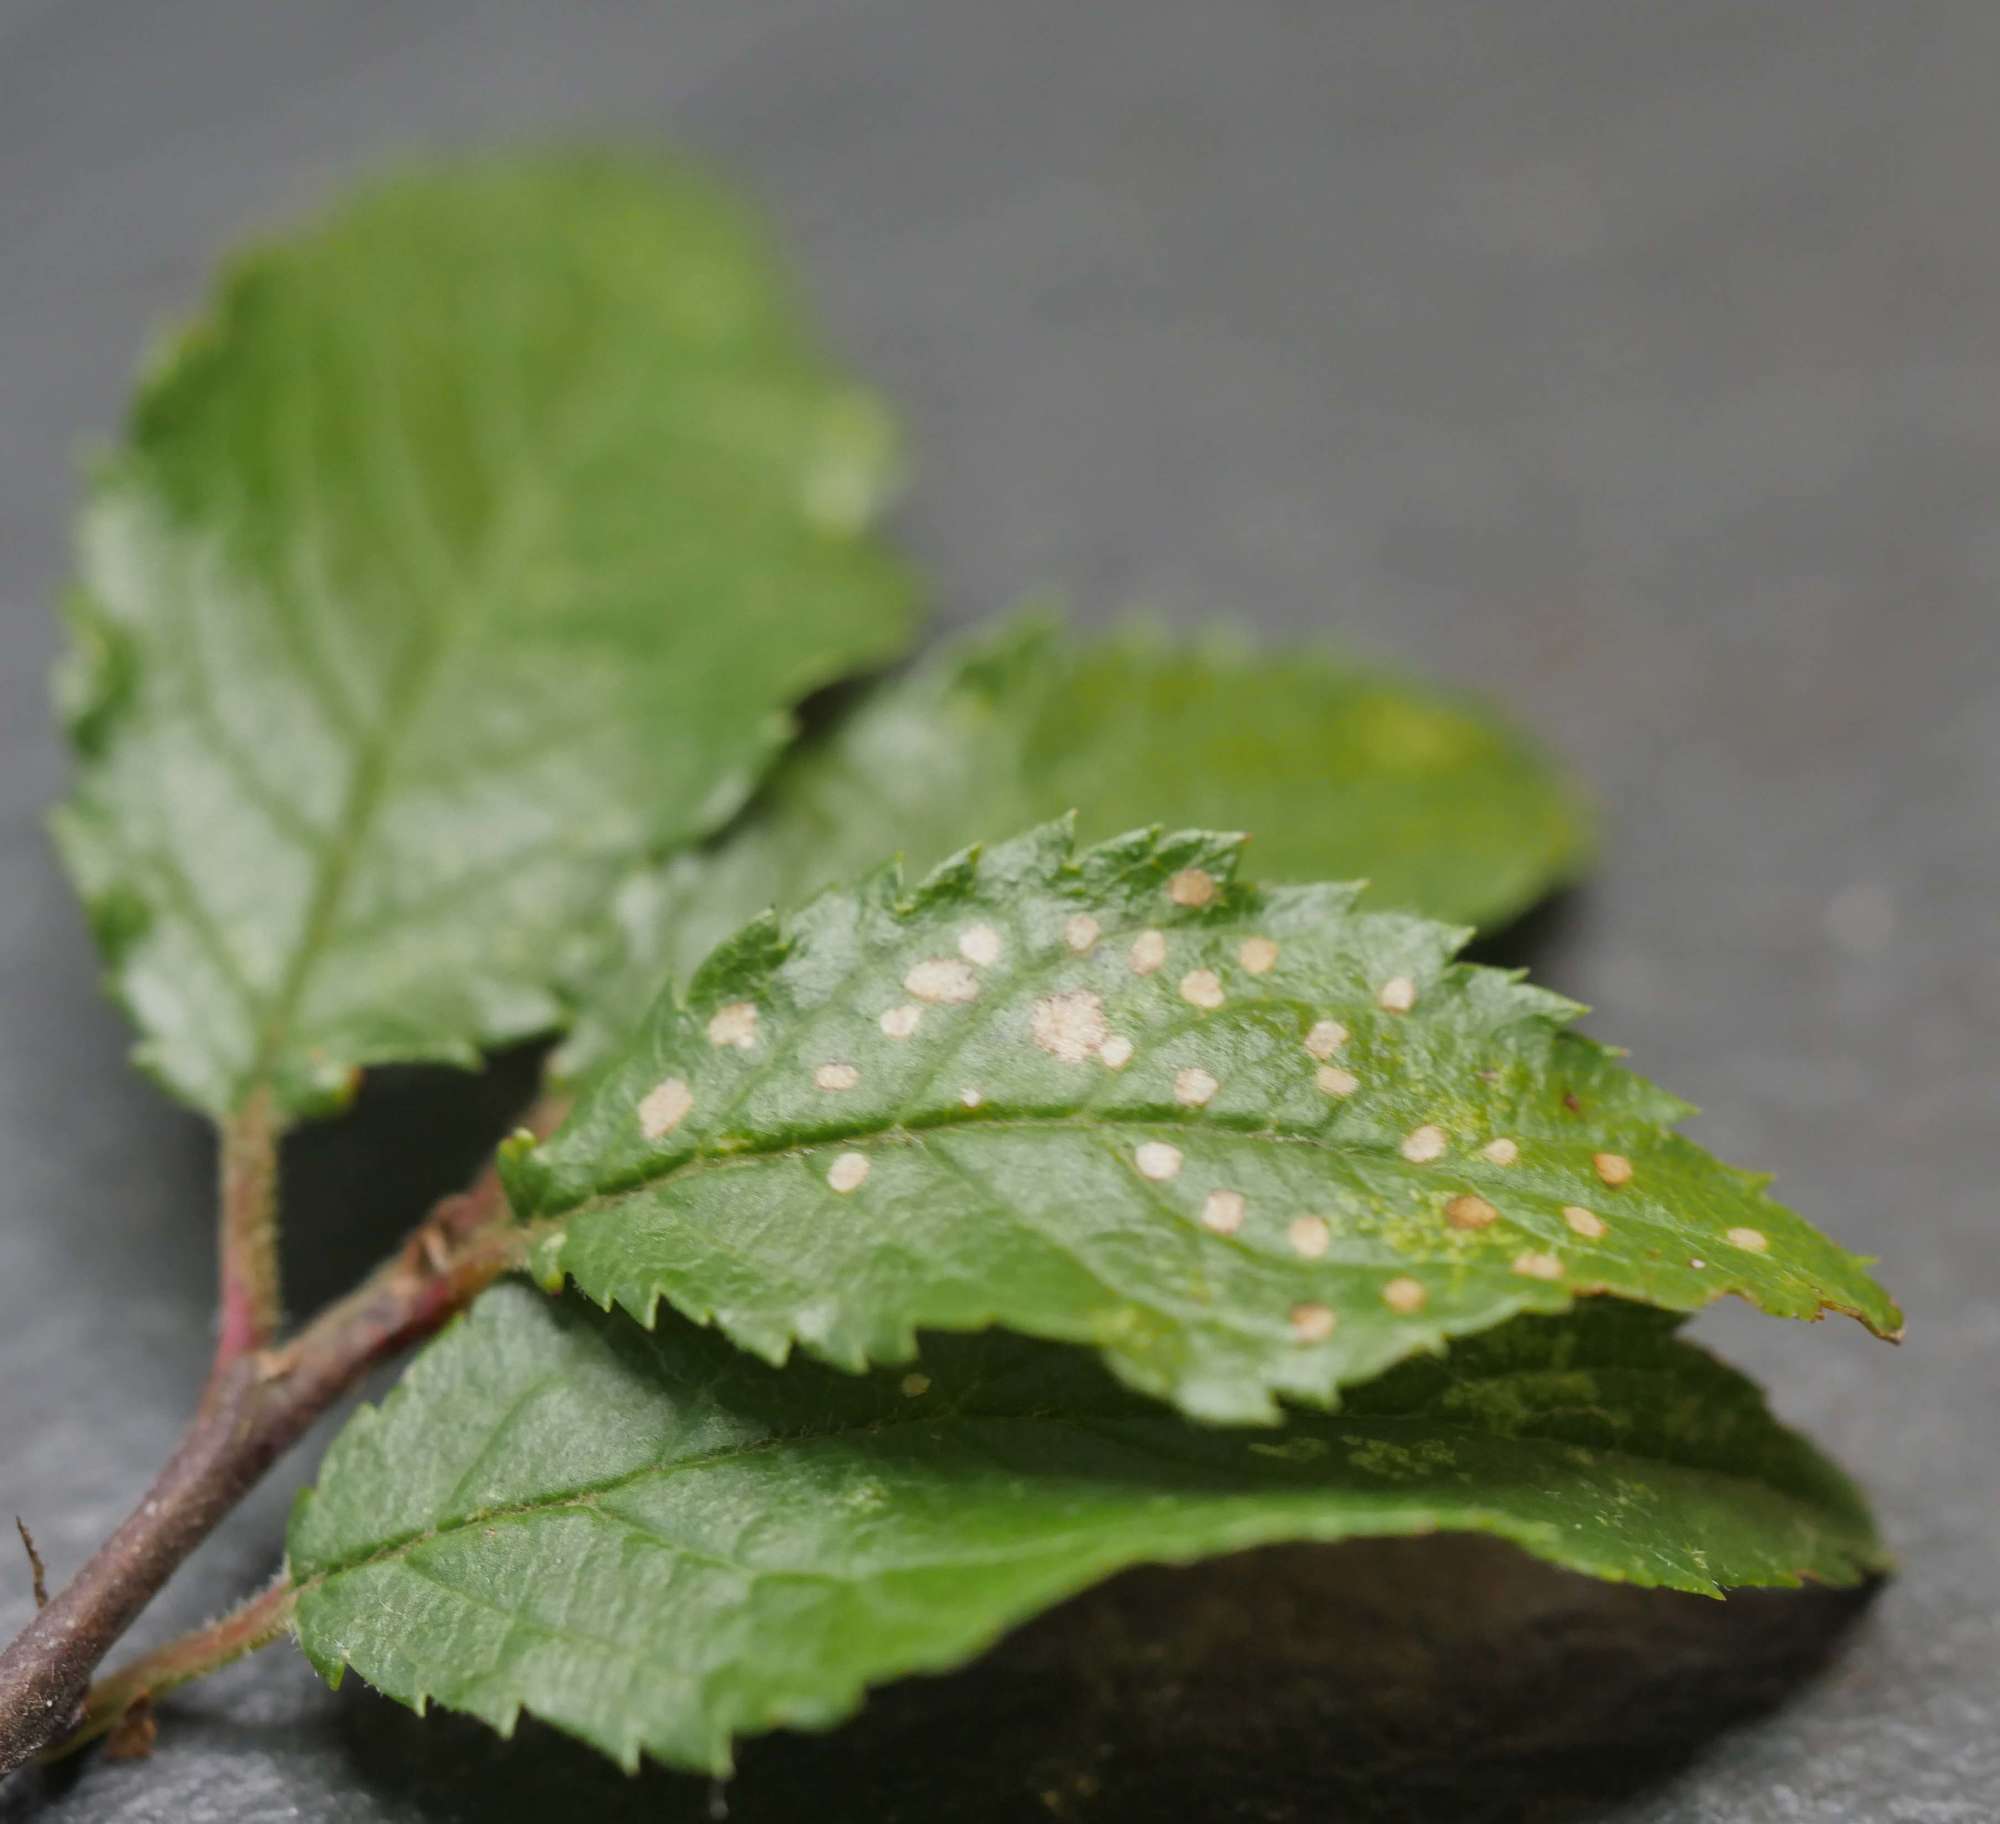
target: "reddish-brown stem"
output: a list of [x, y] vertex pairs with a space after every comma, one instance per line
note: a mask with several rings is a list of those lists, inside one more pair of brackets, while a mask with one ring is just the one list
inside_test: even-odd
[[[497, 1175], [490, 1167], [469, 1191], [442, 1202], [396, 1253], [281, 1348], [256, 1348], [221, 1358], [174, 1452], [136, 1509], [0, 1656], [0, 1775], [15, 1770], [85, 1722], [84, 1695], [97, 1664], [181, 1562], [325, 1408], [370, 1368], [432, 1332], [519, 1259], [529, 1235], [508, 1221]], [[530, 1116], [538, 1132], [553, 1126], [560, 1110], [544, 1102]]]

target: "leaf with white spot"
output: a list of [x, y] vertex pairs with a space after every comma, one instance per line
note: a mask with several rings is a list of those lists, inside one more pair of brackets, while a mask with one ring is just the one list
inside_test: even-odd
[[579, 1074], [623, 1039], [638, 1007], [668, 978], [683, 979], [714, 944], [770, 905], [788, 908], [898, 852], [919, 871], [972, 842], [1077, 810], [1085, 837], [1106, 836], [1144, 823], [1249, 830], [1259, 878], [1282, 882], [1370, 879], [1372, 904], [1490, 928], [1578, 874], [1591, 844], [1583, 799], [1537, 745], [1479, 704], [1309, 649], [1259, 652], [1231, 639], [1175, 640], [1153, 630], [1075, 638], [1035, 616], [934, 659], [911, 676], [875, 692], [829, 731], [788, 754], [740, 827], [716, 847], [629, 882], [619, 900], [619, 944], [598, 965], [564, 1069]]
[[1196, 1428], [1116, 1387], [1085, 1355], [1000, 1334], [928, 1340], [922, 1374], [850, 1378], [808, 1365], [775, 1371], [676, 1321], [649, 1335], [618, 1317], [505, 1284], [423, 1356], [384, 1406], [351, 1419], [295, 1513], [288, 1549], [302, 1646], [330, 1678], [349, 1667], [395, 1699], [468, 1711], [507, 1731], [525, 1709], [633, 1767], [642, 1756], [723, 1772], [733, 1737], [778, 1726], [826, 1727], [854, 1711], [870, 1684], [962, 1663], [1031, 1615], [1132, 1564], [1187, 1561], [1271, 1542], [1467, 1530], [1496, 1534], [1555, 1564], [1601, 1577], [1713, 1594], [1722, 1586], [1854, 1582], [1885, 1562], [1863, 1502], [1841, 1473], [1771, 1418], [1751, 1384], [1682, 1340], [1659, 1315], [1606, 1304], [1565, 1319], [1526, 1319], [1361, 1388], [1338, 1417], [1300, 1417], [1281, 1435]]
[[397, 181], [232, 265], [207, 315], [169, 347], [144, 382], [123, 444], [96, 474], [84, 520], [65, 703], [83, 766], [57, 830], [153, 1072], [184, 1099], [220, 1115], [265, 1090], [281, 1118], [337, 1103], [362, 1065], [421, 1059], [471, 1063], [481, 1048], [561, 1025], [569, 981], [621, 877], [730, 815], [789, 734], [788, 705], [818, 684], [898, 651], [913, 618], [904, 577], [863, 535], [889, 478], [890, 441], [880, 411], [820, 361], [766, 252], [730, 204], [670, 166], [584, 157], [461, 168]]
[[[1237, 884], [1237, 838], [1137, 833], [1073, 855], [1066, 826], [1056, 825], [946, 864], [910, 891], [895, 868], [814, 901], [786, 924], [761, 919], [708, 959], [683, 1000], [669, 996], [550, 1142], [509, 1146], [505, 1170], [518, 1213], [537, 1227], [536, 1269], [650, 1322], [661, 1299], [775, 1362], [795, 1344], [848, 1369], [913, 1356], [919, 1330], [1000, 1326], [1097, 1347], [1126, 1381], [1210, 1420], [1274, 1420], [1278, 1397], [1314, 1403], [1442, 1340], [1601, 1292], [1685, 1312], [1733, 1292], [1778, 1315], [1848, 1310], [1887, 1334], [1899, 1317], [1864, 1265], [1765, 1195], [1762, 1180], [1723, 1165], [1673, 1131], [1686, 1106], [1621, 1068], [1614, 1053], [1566, 1029], [1578, 1008], [1509, 974], [1452, 961], [1464, 933], [1406, 914], [1355, 912], [1352, 888]], [[751, 1046], [716, 1040], [719, 1011], [755, 1008]]]

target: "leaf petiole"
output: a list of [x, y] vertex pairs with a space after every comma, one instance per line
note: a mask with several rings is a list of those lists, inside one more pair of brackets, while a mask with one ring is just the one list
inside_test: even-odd
[[269, 1091], [259, 1088], [220, 1125], [219, 1273], [217, 1349], [210, 1378], [211, 1386], [235, 1359], [265, 1345], [277, 1331], [282, 1309], [282, 1283], [278, 1252], [277, 1149], [283, 1132], [274, 1116]]

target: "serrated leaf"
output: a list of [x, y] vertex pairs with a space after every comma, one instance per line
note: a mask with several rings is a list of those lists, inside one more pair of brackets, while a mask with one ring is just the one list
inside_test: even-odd
[[1370, 904], [1485, 927], [1504, 922], [1577, 873], [1590, 847], [1589, 817], [1579, 794], [1535, 744], [1478, 704], [1311, 648], [1262, 652], [1229, 635], [1184, 640], [1137, 626], [1107, 637], [1067, 637], [1047, 615], [1032, 615], [939, 655], [909, 677], [875, 691], [828, 732], [787, 754], [741, 826], [715, 846], [626, 884], [619, 908], [619, 946], [598, 966], [564, 1070], [577, 1075], [610, 1052], [663, 980], [684, 978], [713, 946], [768, 906], [790, 907], [898, 852], [919, 872], [971, 843], [1076, 810], [1086, 839], [1148, 823], [1249, 830], [1258, 877], [1275, 882], [1370, 879]]
[[1843, 1475], [1770, 1417], [1750, 1383], [1670, 1333], [1670, 1320], [1618, 1305], [1519, 1323], [1377, 1380], [1335, 1418], [1299, 1418], [1281, 1435], [1198, 1429], [1120, 1390], [1083, 1355], [1002, 1335], [928, 1339], [921, 1375], [851, 1378], [804, 1366], [776, 1372], [677, 1322], [655, 1333], [507, 1284], [423, 1356], [381, 1410], [356, 1414], [295, 1514], [289, 1550], [302, 1646], [328, 1677], [348, 1666], [395, 1699], [469, 1711], [507, 1732], [525, 1708], [633, 1766], [641, 1755], [722, 1772], [733, 1736], [782, 1725], [823, 1728], [852, 1712], [870, 1683], [959, 1664], [1028, 1616], [1131, 1564], [1188, 1561], [1269, 1542], [1464, 1530], [1495, 1533], [1556, 1564], [1602, 1577], [1715, 1594], [1722, 1585], [1852, 1582], [1884, 1562], [1863, 1502]]
[[888, 480], [890, 441], [879, 409], [821, 363], [763, 249], [730, 203], [658, 162], [575, 157], [464, 168], [399, 180], [231, 267], [206, 317], [167, 349], [142, 386], [125, 442], [96, 475], [82, 526], [74, 644], [60, 690], [84, 765], [57, 830], [155, 1074], [190, 1103], [219, 1114], [266, 1086], [280, 1116], [336, 1102], [359, 1066], [392, 1060], [473, 1061], [479, 1049], [559, 1024], [566, 981], [618, 878], [730, 815], [788, 733], [787, 706], [811, 687], [898, 650], [911, 624], [910, 592], [898, 570], [860, 536]]
[[815, 901], [786, 925], [760, 920], [708, 959], [683, 1002], [670, 995], [548, 1144], [512, 1149], [505, 1168], [517, 1212], [540, 1227], [535, 1268], [650, 1322], [660, 1299], [775, 1362], [795, 1343], [844, 1368], [911, 1357], [919, 1330], [1000, 1326], [1097, 1347], [1128, 1382], [1210, 1420], [1275, 1420], [1275, 1396], [1313, 1403], [1441, 1341], [1598, 1292], [1686, 1311], [1733, 1292], [1781, 1316], [1844, 1309], [1889, 1332], [1898, 1314], [1860, 1262], [1763, 1194], [1763, 1180], [1725, 1166], [1672, 1131], [1687, 1107], [1619, 1066], [1611, 1051], [1566, 1030], [1577, 1006], [1498, 971], [1452, 962], [1465, 932], [1407, 915], [1356, 912], [1349, 887], [1237, 885], [1237, 838], [1137, 833], [1073, 855], [1064, 825], [952, 860], [907, 894], [896, 869]]

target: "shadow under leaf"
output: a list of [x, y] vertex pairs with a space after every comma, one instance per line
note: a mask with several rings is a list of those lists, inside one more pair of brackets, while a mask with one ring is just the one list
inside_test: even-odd
[[356, 1775], [434, 1818], [521, 1821], [584, 1815], [612, 1824], [777, 1824], [815, 1816], [893, 1824], [1071, 1819], [1113, 1824], [1170, 1818], [1196, 1824], [1480, 1824], [1572, 1818], [1668, 1775], [1722, 1731], [1770, 1709], [1817, 1672], [1872, 1591], [1745, 1592], [1726, 1602], [1604, 1584], [1543, 1566], [1502, 1543], [1468, 1536], [1265, 1549], [1187, 1570], [1134, 1570], [1020, 1630], [971, 1667], [947, 1676], [909, 1680], [876, 1693], [860, 1717], [826, 1735], [779, 1734], [742, 1744], [738, 1775], [726, 1786], [653, 1768], [630, 1780], [585, 1750], [529, 1721], [511, 1743], [443, 1713], [422, 1721], [355, 1687], [338, 1712]]

